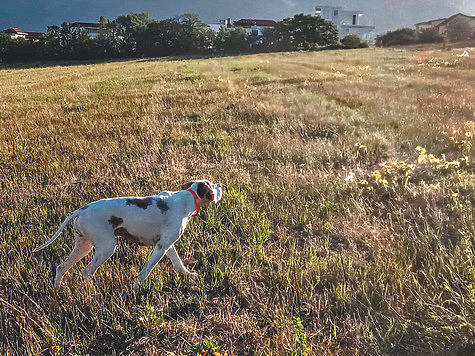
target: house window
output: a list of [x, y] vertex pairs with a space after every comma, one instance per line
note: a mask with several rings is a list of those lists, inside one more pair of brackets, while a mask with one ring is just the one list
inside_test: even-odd
[[334, 17], [337, 17], [338, 15], [338, 10], [334, 10]]
[[357, 15], [353, 15], [353, 19], [352, 24], [355, 25], [356, 25], [357, 17]]

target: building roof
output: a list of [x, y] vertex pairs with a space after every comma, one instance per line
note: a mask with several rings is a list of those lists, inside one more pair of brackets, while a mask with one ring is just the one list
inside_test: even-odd
[[471, 16], [460, 13], [458, 13], [454, 15], [444, 20], [444, 21], [437, 25], [437, 26], [441, 26], [445, 25], [450, 22], [450, 21], [456, 17], [461, 16], [471, 19], [475, 20], [475, 16]]
[[27, 33], [26, 39], [38, 39], [45, 35], [44, 33], [34, 32], [28, 32], [28, 35]]
[[417, 25], [432, 24], [434, 22], [446, 20], [446, 18], [439, 18], [441, 19], [436, 19], [423, 22], [418, 23], [414, 24]]
[[241, 19], [233, 22], [235, 23], [232, 23], [236, 26], [254, 26], [271, 27], [275, 26], [276, 22], [277, 21], [272, 20], [252, 19]]
[[3, 31], [3, 32], [11, 34], [24, 35], [25, 35], [26, 37], [27, 33], [17, 28], [10, 28]]

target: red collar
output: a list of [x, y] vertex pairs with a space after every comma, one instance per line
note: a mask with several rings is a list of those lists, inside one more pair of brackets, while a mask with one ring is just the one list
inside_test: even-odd
[[201, 207], [199, 199], [196, 193], [191, 189], [187, 189], [187, 191], [188, 191], [192, 194], [195, 201], [195, 210], [192, 216], [194, 216], [200, 213], [200, 209]]

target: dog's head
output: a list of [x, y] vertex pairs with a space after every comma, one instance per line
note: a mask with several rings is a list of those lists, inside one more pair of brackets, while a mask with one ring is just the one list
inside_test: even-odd
[[196, 192], [200, 200], [201, 207], [205, 208], [211, 203], [216, 203], [221, 199], [223, 194], [221, 184], [214, 184], [207, 180], [197, 180], [199, 181], [189, 182], [182, 186], [182, 190], [191, 189]]

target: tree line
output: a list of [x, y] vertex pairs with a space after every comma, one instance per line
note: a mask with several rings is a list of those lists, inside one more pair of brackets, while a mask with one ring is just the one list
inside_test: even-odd
[[19, 60], [83, 59], [154, 57], [198, 54], [207, 55], [238, 54], [277, 51], [309, 50], [338, 43], [338, 31], [332, 23], [315, 16], [299, 14], [276, 23], [275, 27], [264, 30], [262, 36], [254, 32], [249, 33], [243, 28], [222, 26], [219, 32], [212, 31], [196, 14], [185, 14], [172, 19], [156, 20], [150, 17], [148, 13], [132, 13], [127, 15], [123, 15], [112, 21], [103, 16], [100, 18], [97, 36], [92, 37], [85, 29], [64, 23], [59, 26], [48, 26], [47, 34], [34, 41], [19, 38], [13, 39], [6, 33], [0, 33], [0, 59], [4, 61]]
[[382, 35], [377, 36], [376, 41], [376, 45], [381, 46], [391, 46], [404, 45], [447, 42], [445, 41], [455, 42], [471, 40], [475, 39], [475, 33], [467, 21], [455, 19], [446, 24], [446, 36], [439, 34], [436, 28], [432, 28], [419, 30], [415, 30], [410, 28], [403, 28], [388, 32]]
[[431, 29], [427, 30], [416, 30], [409, 28], [402, 28], [394, 31], [389, 31], [382, 35], [377, 36], [376, 41], [376, 45], [382, 47], [386, 47], [403, 45], [434, 43], [444, 42], [444, 37]]

